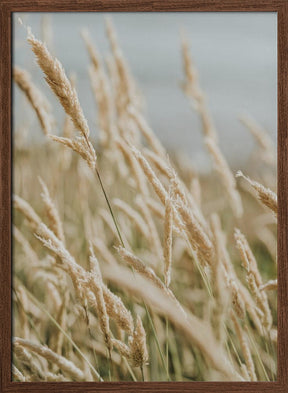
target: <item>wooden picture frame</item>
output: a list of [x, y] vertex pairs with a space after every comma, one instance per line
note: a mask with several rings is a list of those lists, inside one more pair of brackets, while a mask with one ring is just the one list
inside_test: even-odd
[[[288, 392], [288, 202], [288, 134], [287, 130], [288, 120], [288, 0], [181, 0], [177, 1], [143, 0], [139, 1], [127, 0], [105, 0], [101, 1], [83, 0], [68, 0], [58, 1], [39, 0], [35, 2], [24, 0], [0, 0], [1, 20], [1, 97], [0, 176], [1, 194], [0, 205], [1, 209], [0, 222], [1, 233], [0, 240], [0, 330], [1, 355], [0, 368], [1, 392], [47, 392], [51, 391], [72, 392], [119, 392], [236, 392]], [[278, 182], [278, 319], [278, 377], [276, 382], [133, 382], [74, 383], [66, 382], [24, 383], [11, 381], [11, 367], [12, 353], [11, 349], [12, 329], [11, 297], [12, 271], [11, 207], [12, 189], [12, 157], [11, 118], [11, 17], [13, 12], [36, 12], [44, 12], [93, 12], [156, 12], [273, 12], [277, 12], [278, 28]]]

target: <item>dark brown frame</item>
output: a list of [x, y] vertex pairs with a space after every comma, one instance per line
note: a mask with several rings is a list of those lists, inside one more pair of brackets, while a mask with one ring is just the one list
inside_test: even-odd
[[[251, 392], [288, 392], [288, 235], [288, 135], [287, 131], [288, 121], [288, 0], [151, 0], [45, 0], [0, 0], [1, 20], [1, 31], [0, 35], [1, 49], [1, 64], [0, 73], [1, 77], [0, 100], [1, 109], [0, 160], [0, 210], [0, 341], [1, 345], [0, 360], [0, 379], [1, 392], [74, 392], [78, 391], [83, 392], [114, 392], [118, 391], [135, 392]], [[159, 11], [164, 12], [174, 11], [185, 12], [195, 11], [232, 12], [277, 12], [278, 20], [278, 262], [278, 375], [277, 382], [129, 382], [77, 383], [69, 382], [23, 383], [11, 381], [11, 324], [11, 284], [12, 280], [11, 239], [11, 165], [12, 161], [11, 134], [11, 18], [12, 12], [31, 12], [35, 11], [64, 12], [78, 11], [145, 12]]]

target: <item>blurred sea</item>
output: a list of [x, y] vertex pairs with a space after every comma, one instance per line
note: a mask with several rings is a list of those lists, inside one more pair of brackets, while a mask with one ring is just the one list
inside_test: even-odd
[[[184, 29], [191, 45], [191, 53], [198, 69], [201, 84], [207, 95], [209, 107], [219, 134], [220, 144], [225, 155], [232, 165], [243, 164], [253, 147], [253, 139], [238, 119], [241, 114], [250, 114], [268, 130], [276, 144], [277, 125], [277, 13], [239, 13], [119, 13], [111, 14], [117, 31], [120, 44], [129, 63], [132, 72], [145, 97], [147, 116], [154, 131], [168, 148], [182, 151], [188, 154], [198, 169], [204, 168], [208, 164], [207, 156], [204, 152], [202, 135], [198, 117], [190, 107], [180, 87], [183, 75], [180, 47], [180, 30]], [[13, 63], [28, 69], [32, 73], [34, 82], [43, 89], [54, 107], [58, 124], [63, 125], [64, 113], [48, 89], [26, 41], [26, 31], [17, 21], [19, 15], [25, 25], [29, 25], [36, 36], [41, 38], [41, 22], [45, 14], [49, 18], [53, 32], [52, 43], [52, 50], [62, 63], [68, 73], [73, 72], [77, 73], [77, 90], [91, 129], [97, 134], [96, 115], [95, 105], [89, 82], [87, 70], [88, 58], [80, 33], [82, 28], [86, 28], [105, 58], [109, 48], [106, 36], [104, 19], [107, 14], [99, 13], [56, 13], [50, 14], [32, 13], [28, 14], [18, 13], [13, 16]], [[32, 143], [42, 137], [37, 121], [19, 90], [14, 88], [14, 131], [29, 125], [31, 132]]]

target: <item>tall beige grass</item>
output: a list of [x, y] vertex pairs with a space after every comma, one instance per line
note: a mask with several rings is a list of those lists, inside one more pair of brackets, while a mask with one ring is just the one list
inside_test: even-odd
[[[233, 172], [220, 148], [221, 144], [200, 85], [198, 73], [189, 53], [188, 42], [184, 39], [182, 46], [185, 77], [184, 92], [200, 116], [205, 143], [217, 174], [200, 174], [189, 164], [168, 153], [144, 115], [142, 96], [129, 68], [111, 20], [107, 20], [106, 25], [110, 51], [107, 61], [95, 47], [88, 32], [81, 33], [90, 58], [89, 75], [97, 109], [97, 125], [100, 137], [97, 146], [79, 101], [74, 77], [69, 79], [62, 65], [47, 46], [28, 31], [28, 41], [49, 88], [65, 111], [64, 127], [51, 126], [52, 113], [26, 71], [15, 67], [14, 79], [29, 100], [39, 120], [42, 131], [49, 136], [43, 145], [15, 146], [14, 187], [14, 304], [13, 379], [19, 381], [217, 381], [250, 381], [275, 380], [277, 335], [276, 294], [277, 287], [274, 242], [276, 238], [277, 197], [273, 184], [263, 185], [263, 178], [254, 171], [253, 180], [239, 173], [255, 191], [261, 205], [242, 184], [237, 184]], [[260, 131], [245, 122], [265, 157], [266, 173], [275, 180], [275, 160], [271, 159], [272, 148]], [[240, 169], [250, 174], [250, 167]]]

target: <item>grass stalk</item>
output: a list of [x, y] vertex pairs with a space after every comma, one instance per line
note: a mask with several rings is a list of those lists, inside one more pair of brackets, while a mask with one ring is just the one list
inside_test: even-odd
[[75, 349], [87, 363], [98, 380], [99, 382], [103, 382], [103, 380], [99, 373], [93, 366], [81, 350], [76, 344], [72, 338], [66, 333], [51, 314], [45, 308], [43, 304], [34, 297], [34, 295], [25, 288], [28, 296], [38, 307], [39, 309], [45, 313], [48, 317], [56, 326], [63, 334], [66, 338], [72, 345]]

